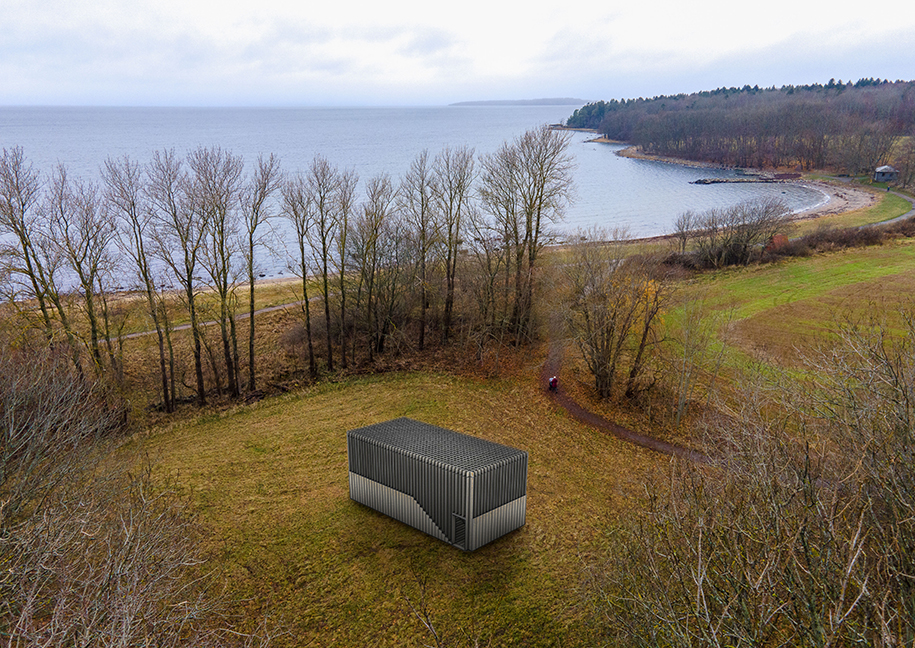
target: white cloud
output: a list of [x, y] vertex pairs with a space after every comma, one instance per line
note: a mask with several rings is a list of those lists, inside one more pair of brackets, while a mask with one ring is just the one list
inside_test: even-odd
[[717, 0], [689, 3], [659, 0], [649, 5], [623, 4], [588, 16], [559, 11], [556, 5], [534, 0], [521, 9], [509, 0], [469, 0], [461, 4], [437, 5], [417, 0], [365, 4], [351, 0], [296, 5], [285, 0], [137, 0], [44, 0], [6, 0], [0, 43], [0, 76], [5, 103], [209, 103], [213, 104], [326, 103], [434, 103], [465, 99], [579, 95], [590, 99], [698, 90], [713, 85], [801, 83], [864, 76], [912, 78], [915, 17], [906, 0], [887, 0], [878, 11], [823, 11], [821, 3], [775, 0], [760, 6]]

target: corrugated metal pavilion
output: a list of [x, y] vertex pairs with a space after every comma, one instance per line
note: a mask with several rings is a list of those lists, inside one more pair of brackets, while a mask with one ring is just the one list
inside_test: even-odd
[[528, 455], [525, 451], [406, 418], [393, 420], [349, 431], [347, 435], [350, 493], [352, 499], [461, 549], [472, 551], [525, 524], [526, 511], [526, 486]]

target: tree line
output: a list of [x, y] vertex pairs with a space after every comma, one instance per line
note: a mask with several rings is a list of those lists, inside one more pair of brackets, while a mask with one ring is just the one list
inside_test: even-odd
[[856, 83], [831, 80], [827, 85], [816, 84], [803, 86], [722, 88], [713, 91], [617, 101], [601, 101], [581, 107], [566, 121], [569, 127], [595, 128], [607, 137], [636, 145], [649, 154], [706, 161], [729, 166], [765, 168], [794, 167], [805, 170], [829, 168], [848, 174], [872, 173], [877, 166], [890, 163], [907, 168], [912, 165], [909, 148], [899, 146], [903, 137], [915, 135], [915, 82], [861, 79]]
[[[154, 151], [146, 164], [126, 157], [106, 159], [98, 181], [73, 177], [62, 164], [47, 174], [33, 167], [21, 148], [4, 149], [0, 161], [0, 276], [7, 300], [49, 342], [66, 349], [77, 372], [124, 377], [124, 317], [115, 297], [126, 292], [140, 299], [157, 342], [159, 391], [164, 409], [171, 412], [183, 389], [190, 389], [200, 405], [214, 391], [234, 397], [257, 389], [255, 291], [258, 258], [276, 222], [285, 222], [292, 234], [286, 242], [288, 267], [297, 275], [309, 376], [370, 361], [384, 352], [393, 337], [422, 351], [434, 332], [443, 343], [453, 339], [458, 324], [462, 335], [483, 344], [495, 339], [517, 343], [532, 339], [536, 272], [551, 224], [559, 220], [572, 194], [572, 164], [566, 135], [544, 126], [530, 130], [483, 156], [466, 147], [420, 152], [400, 180], [383, 173], [360, 183], [356, 174], [317, 154], [306, 169], [286, 172], [274, 155], [263, 155], [248, 166], [240, 156], [219, 147], [199, 147], [182, 156], [171, 150]], [[186, 388], [175, 342], [176, 320], [189, 322], [194, 377]], [[247, 351], [239, 340], [239, 309], [245, 291], [247, 299]], [[206, 335], [203, 318], [217, 322], [218, 335]]]

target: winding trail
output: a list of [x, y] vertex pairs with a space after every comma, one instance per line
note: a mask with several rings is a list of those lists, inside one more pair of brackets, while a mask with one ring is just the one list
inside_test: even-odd
[[[684, 459], [701, 464], [710, 464], [710, 458], [695, 450], [638, 433], [610, 421], [580, 405], [561, 389], [562, 382], [560, 378], [560, 390], [554, 393], [547, 392], [550, 398], [577, 420], [602, 431], [608, 432], [620, 439], [633, 444], [659, 453]], [[546, 385], [550, 377], [554, 375], [561, 378], [560, 371], [563, 353], [562, 347], [554, 341], [550, 346], [547, 360], [543, 363], [540, 376], [541, 384]]]
[[[561, 389], [555, 393], [547, 392], [550, 398], [569, 413], [575, 419], [597, 429], [611, 434], [624, 441], [659, 453], [684, 459], [701, 464], [710, 464], [710, 459], [706, 455], [690, 448], [668, 442], [636, 432], [612, 422], [580, 405]], [[540, 384], [546, 385], [550, 376], [561, 376], [561, 369], [563, 353], [561, 345], [554, 341], [550, 346], [547, 359], [542, 365], [540, 375]], [[255, 310], [255, 315], [301, 306], [305, 302], [299, 301], [262, 308]], [[137, 338], [154, 334], [154, 329], [125, 335], [125, 339]], [[190, 324], [183, 324], [171, 329], [175, 331], [190, 329]], [[216, 320], [200, 322], [200, 326], [211, 326], [217, 324]], [[237, 319], [244, 319], [250, 316], [249, 313], [238, 314]]]
[[899, 192], [891, 190], [889, 193], [891, 193], [908, 201], [912, 207], [909, 211], [895, 218], [878, 224], [882, 225], [899, 222], [915, 216], [915, 198]]
[[[547, 392], [549, 398], [563, 408], [575, 419], [597, 429], [611, 434], [624, 441], [659, 453], [684, 459], [701, 464], [710, 464], [711, 460], [708, 456], [696, 450], [641, 434], [613, 422], [583, 407], [560, 388], [559, 392]], [[561, 369], [563, 353], [562, 346], [554, 340], [550, 345], [547, 359], [542, 365], [540, 375], [540, 385], [546, 385], [551, 376], [561, 377]], [[915, 199], [905, 194], [890, 190], [890, 192], [908, 201], [912, 206], [911, 210], [893, 219], [862, 227], [885, 225], [905, 220], [915, 216]]]
[[[275, 311], [284, 310], [304, 304], [304, 301], [297, 301], [273, 306], [265, 307], [255, 310], [253, 314], [258, 315]], [[155, 329], [126, 334], [121, 337], [124, 339], [133, 339], [150, 336], [156, 333]], [[191, 326], [190, 322], [173, 326], [170, 331], [178, 331], [189, 330]], [[218, 324], [219, 320], [209, 320], [197, 323], [199, 327], [203, 327], [214, 326]], [[247, 319], [250, 317], [250, 313], [246, 312], [235, 316], [236, 321]]]

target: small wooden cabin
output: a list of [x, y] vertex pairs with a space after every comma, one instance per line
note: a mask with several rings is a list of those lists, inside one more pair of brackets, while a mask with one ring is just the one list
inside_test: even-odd
[[472, 551], [524, 525], [526, 513], [526, 487], [528, 456], [525, 451], [406, 418], [397, 419], [347, 431], [350, 495], [352, 499], [463, 550]]
[[895, 182], [898, 178], [898, 172], [893, 166], [885, 165], [877, 168], [874, 173], [873, 182]]

